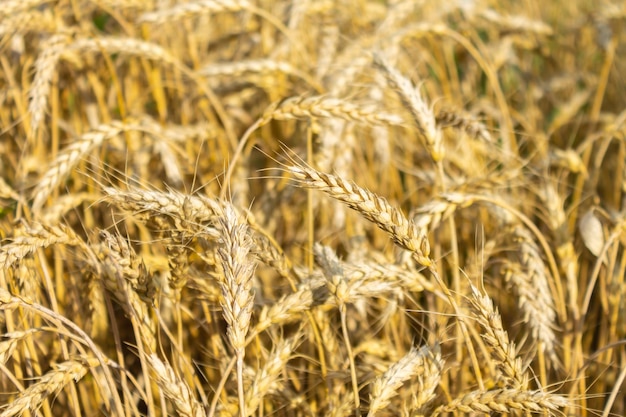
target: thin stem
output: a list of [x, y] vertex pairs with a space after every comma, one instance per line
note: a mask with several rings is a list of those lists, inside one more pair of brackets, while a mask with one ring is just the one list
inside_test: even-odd
[[237, 358], [236, 362], [237, 366], [237, 381], [238, 387], [239, 405], [240, 417], [247, 417], [245, 406], [245, 395], [243, 383], [243, 350], [239, 349], [236, 353]]
[[354, 395], [355, 409], [356, 417], [360, 417], [360, 402], [358, 382], [356, 372], [354, 359], [353, 352], [351, 346], [347, 327], [346, 314], [346, 305], [342, 303], [339, 308], [341, 317], [342, 331], [348, 355], [349, 360], [351, 377], [352, 383], [352, 387]]

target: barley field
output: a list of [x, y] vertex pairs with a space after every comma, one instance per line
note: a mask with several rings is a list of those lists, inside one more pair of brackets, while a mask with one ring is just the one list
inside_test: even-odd
[[622, 1], [360, 0], [0, 0], [0, 416], [328, 416], [625, 416], [626, 407], [626, 5]]

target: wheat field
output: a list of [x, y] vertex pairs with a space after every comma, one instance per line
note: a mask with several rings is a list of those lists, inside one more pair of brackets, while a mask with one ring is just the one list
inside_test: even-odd
[[408, 416], [625, 416], [626, 410], [626, 5], [622, 1], [366, 0], [0, 0], [0, 417], [13, 416]]

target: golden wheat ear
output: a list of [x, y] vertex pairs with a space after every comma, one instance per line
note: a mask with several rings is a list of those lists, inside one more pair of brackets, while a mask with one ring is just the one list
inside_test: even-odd
[[362, 188], [354, 183], [329, 174], [322, 173], [311, 168], [294, 166], [289, 170], [303, 186], [323, 191], [331, 197], [342, 202], [389, 234], [395, 243], [412, 253], [420, 264], [427, 267], [433, 262], [429, 259], [430, 247], [424, 231], [411, 221], [399, 210], [388, 203], [386, 199]]

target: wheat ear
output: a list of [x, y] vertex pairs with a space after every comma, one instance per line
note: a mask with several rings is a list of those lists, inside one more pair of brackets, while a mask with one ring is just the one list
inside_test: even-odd
[[255, 268], [254, 264], [249, 258], [249, 254], [254, 245], [247, 226], [238, 222], [236, 212], [232, 206], [226, 205], [222, 215], [219, 219], [221, 236], [221, 246], [217, 252], [217, 261], [222, 274], [221, 286], [223, 295], [222, 308], [223, 314], [228, 326], [227, 334], [237, 359], [237, 375], [240, 411], [241, 417], [246, 415], [245, 393], [243, 383], [243, 361], [245, 353], [246, 335], [250, 326], [250, 320], [254, 297], [252, 290], [252, 280]]
[[412, 252], [419, 264], [426, 267], [431, 266], [434, 262], [429, 258], [430, 247], [424, 231], [417, 226], [414, 222], [410, 220], [398, 209], [390, 205], [386, 199], [362, 188], [350, 181], [345, 180], [330, 174], [319, 172], [309, 167], [293, 166], [287, 169], [306, 187], [321, 190], [333, 198], [343, 202], [351, 208], [389, 234], [395, 243], [401, 247]]
[[327, 287], [334, 296], [337, 302], [340, 314], [342, 331], [349, 361], [356, 416], [360, 417], [360, 402], [359, 389], [354, 358], [347, 326], [347, 308], [346, 304], [349, 291], [346, 278], [339, 260], [331, 248], [316, 243], [314, 246], [315, 260], [321, 267], [327, 282]]
[[382, 69], [389, 83], [396, 91], [404, 105], [411, 114], [420, 134], [425, 142], [432, 158], [436, 162], [441, 161], [444, 156], [443, 140], [442, 133], [437, 125], [435, 115], [415, 86], [397, 70], [384, 60], [381, 56], [374, 55], [374, 63], [378, 68]]
[[[429, 347], [424, 347], [417, 349], [413, 347], [409, 352], [374, 381], [370, 397], [370, 406], [368, 417], [372, 417], [379, 411], [389, 405], [391, 399], [398, 394], [398, 390], [407, 380], [417, 377], [427, 379], [431, 377], [432, 368], [429, 362], [436, 362], [440, 367], [441, 363], [440, 353], [436, 356]], [[436, 384], [429, 383], [428, 386], [430, 395], [425, 395], [425, 400], [420, 402], [425, 403], [429, 401]], [[437, 381], [441, 372], [435, 371]]]
[[93, 358], [81, 360], [68, 361], [54, 365], [54, 369], [43, 375], [39, 381], [31, 386], [21, 393], [19, 397], [15, 399], [0, 413], [0, 417], [6, 417], [18, 415], [22, 415], [26, 410], [35, 411], [40, 407], [43, 401], [53, 393], [57, 393], [72, 381], [78, 382], [86, 374], [90, 367], [95, 367], [99, 365], [99, 361]]
[[268, 123], [271, 119], [280, 120], [286, 120], [308, 118], [338, 118], [348, 121], [364, 123], [372, 125], [394, 126], [403, 124], [403, 120], [400, 116], [383, 112], [372, 106], [366, 106], [358, 105], [342, 99], [324, 96], [314, 96], [312, 97], [292, 97], [269, 107], [264, 113], [261, 119], [261, 125]]
[[3, 245], [0, 249], [0, 266], [3, 268], [10, 268], [15, 262], [20, 260], [32, 253], [38, 248], [43, 247], [47, 247], [57, 244], [62, 244], [74, 246], [79, 246], [82, 242], [71, 228], [61, 224], [56, 226], [37, 225], [31, 228], [27, 228], [26, 233], [22, 236], [15, 237], [12, 242]]
[[507, 388], [516, 388], [524, 390], [528, 388], [528, 377], [522, 365], [521, 359], [517, 356], [514, 344], [510, 342], [507, 332], [503, 329], [502, 322], [500, 315], [494, 307], [492, 299], [487, 295], [482, 295], [476, 287], [470, 284], [472, 292], [471, 304], [474, 308], [477, 319], [484, 331], [480, 334], [489, 348], [489, 351], [494, 361], [497, 365], [505, 380]]
[[29, 91], [29, 105], [28, 110], [31, 117], [31, 135], [34, 137], [40, 124], [43, 120], [48, 101], [48, 97], [55, 72], [56, 66], [66, 46], [69, 41], [69, 37], [65, 34], [59, 34], [51, 37], [42, 45], [43, 52], [38, 56], [35, 62], [35, 74], [32, 85]]
[[258, 371], [250, 388], [246, 394], [246, 416], [251, 416], [256, 412], [264, 397], [274, 386], [280, 374], [281, 370], [283, 370], [300, 338], [300, 332], [287, 340], [281, 340], [274, 348], [263, 367]]
[[47, 198], [83, 157], [93, 149], [101, 145], [104, 141], [109, 140], [123, 132], [125, 128], [124, 124], [118, 121], [107, 124], [103, 124], [84, 134], [59, 154], [50, 166], [45, 174], [41, 177], [32, 193], [34, 197], [33, 206], [33, 210], [37, 212], [42, 208]]
[[186, 382], [180, 378], [169, 364], [160, 360], [155, 354], [148, 355], [148, 360], [156, 376], [156, 382], [159, 387], [174, 406], [179, 416], [186, 417], [198, 417], [206, 415], [204, 408], [193, 396], [193, 392]]
[[439, 407], [432, 413], [432, 417], [435, 417], [443, 413], [459, 412], [466, 413], [489, 413], [493, 412], [509, 414], [516, 411], [529, 412], [544, 412], [549, 414], [553, 411], [557, 411], [561, 408], [568, 406], [569, 402], [565, 397], [559, 395], [547, 393], [543, 391], [524, 391], [517, 389], [498, 389], [500, 390], [480, 391], [474, 391], [454, 400], [447, 404]]

